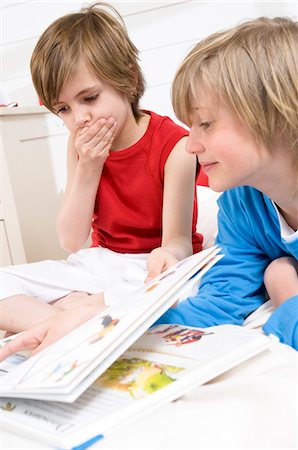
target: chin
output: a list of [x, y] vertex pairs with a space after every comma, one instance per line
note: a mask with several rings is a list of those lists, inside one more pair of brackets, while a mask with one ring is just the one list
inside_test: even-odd
[[223, 191], [231, 188], [232, 187], [227, 184], [228, 183], [224, 183], [219, 181], [212, 180], [209, 176], [208, 184], [211, 189], [216, 192], [223, 192]]

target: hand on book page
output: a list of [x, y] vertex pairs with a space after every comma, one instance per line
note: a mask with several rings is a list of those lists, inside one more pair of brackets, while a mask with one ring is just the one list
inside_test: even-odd
[[[139, 288], [128, 298], [119, 298], [119, 302], [107, 307], [102, 306], [101, 311], [93, 305], [82, 306], [61, 312], [52, 319], [42, 322], [30, 330], [0, 341], [0, 357], [7, 359], [0, 363], [0, 397], [16, 397], [73, 402], [131, 345], [169, 308], [181, 297], [189, 285], [199, 280], [222, 256], [218, 247], [214, 247], [193, 255], [178, 263]], [[36, 354], [23, 360], [19, 358], [19, 353], [9, 357], [14, 352], [19, 352], [24, 349], [31, 349]]]
[[147, 267], [148, 273], [145, 282], [148, 282], [156, 276], [163, 272], [178, 262], [177, 258], [170, 252], [164, 248], [160, 247], [155, 249], [149, 254], [147, 262]]
[[33, 327], [19, 334], [18, 336], [11, 340], [7, 339], [7, 343], [0, 350], [0, 362], [12, 354], [18, 352], [25, 350], [32, 350], [31, 354], [35, 354], [42, 350], [49, 345], [53, 343], [63, 336], [102, 311], [106, 307], [102, 304], [98, 305], [92, 305], [88, 304], [72, 308], [58, 313], [54, 316], [41, 322]]

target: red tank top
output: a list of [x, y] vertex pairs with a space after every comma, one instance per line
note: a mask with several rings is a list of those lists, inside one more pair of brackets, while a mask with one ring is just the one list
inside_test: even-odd
[[[170, 118], [160, 116], [152, 112], [145, 111], [151, 115], [147, 131], [139, 141], [129, 148], [116, 152], [112, 152], [106, 160], [102, 174], [96, 198], [92, 228], [92, 247], [101, 246], [120, 253], [147, 253], [161, 245], [162, 231], [162, 215], [164, 172], [165, 163], [172, 149], [181, 138], [188, 135], [188, 131], [174, 123]], [[202, 235], [196, 233], [197, 211], [197, 202], [195, 197], [193, 220], [193, 249], [195, 253], [202, 249]]]

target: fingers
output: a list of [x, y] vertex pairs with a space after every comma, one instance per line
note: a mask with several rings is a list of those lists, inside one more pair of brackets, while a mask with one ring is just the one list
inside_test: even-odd
[[166, 267], [165, 266], [165, 262], [161, 257], [160, 259], [160, 255], [151, 253], [148, 258], [147, 266], [148, 272], [147, 276], [145, 280], [145, 283], [149, 281], [164, 271]]
[[0, 362], [15, 353], [25, 350], [31, 350], [37, 348], [41, 342], [40, 338], [40, 334], [35, 332], [35, 326], [33, 331], [33, 329], [26, 331], [19, 336], [15, 338], [9, 342], [0, 349]]
[[116, 128], [116, 123], [115, 119], [111, 118], [106, 119], [102, 118], [95, 122], [89, 127], [85, 127], [78, 130], [76, 134], [74, 142], [74, 146], [81, 158], [87, 157], [92, 158], [104, 157], [105, 159], [108, 155], [115, 136]]
[[21, 333], [20, 335], [13, 339], [1, 348], [0, 349], [0, 362], [6, 358], [14, 353], [19, 352], [25, 350], [33, 350], [33, 355], [36, 350], [40, 348], [40, 344], [45, 341], [49, 328], [52, 323], [53, 319], [52, 317], [41, 322], [27, 330]]
[[58, 340], [61, 336], [61, 333], [57, 334], [49, 332], [45, 335], [45, 336], [43, 340], [33, 349], [31, 354], [34, 355], [38, 353], [51, 344]]
[[157, 248], [152, 251], [148, 257], [147, 263], [147, 267], [148, 273], [146, 278], [145, 283], [149, 281], [153, 278], [166, 270], [170, 267], [177, 263], [178, 259], [168, 251], [161, 247], [162, 248]]
[[0, 350], [0, 361], [17, 352], [24, 350], [32, 350], [32, 355], [39, 352], [88, 320], [95, 315], [100, 313], [105, 307], [103, 293], [96, 295], [93, 303], [84, 306], [74, 307], [68, 310], [59, 312], [54, 316], [44, 321], [25, 331], [2, 347]]
[[[78, 327], [95, 315], [100, 313], [100, 312], [107, 307], [101, 301], [100, 303], [96, 302], [96, 304], [90, 304], [82, 305], [78, 307], [74, 307], [64, 311], [59, 312], [47, 325], [47, 328], [44, 329], [43, 338], [39, 340], [39, 345], [34, 348], [32, 354], [35, 354], [39, 352]], [[101, 298], [103, 298], [103, 294], [96, 294]]]
[[32, 350], [31, 354], [33, 355], [37, 353], [52, 343], [60, 337], [60, 334], [50, 333], [48, 332], [50, 323], [46, 322], [34, 327], [29, 330], [23, 332], [21, 335], [9, 342], [0, 349], [0, 362], [15, 353], [25, 350]]
[[[102, 126], [102, 127], [97, 130], [92, 142], [97, 148], [100, 144], [104, 149], [107, 145], [111, 145], [115, 136], [116, 126], [116, 121], [112, 118], [108, 118], [105, 122]], [[101, 118], [100, 121], [102, 120]]]

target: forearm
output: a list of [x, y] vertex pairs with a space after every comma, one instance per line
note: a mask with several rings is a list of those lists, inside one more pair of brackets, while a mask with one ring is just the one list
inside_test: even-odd
[[61, 247], [70, 252], [75, 252], [81, 249], [87, 240], [90, 233], [96, 196], [102, 170], [90, 171], [84, 169], [78, 164], [71, 183], [66, 192], [62, 207], [59, 213], [56, 224], [58, 237]]
[[54, 306], [44, 303], [37, 299], [21, 295], [19, 296], [11, 297], [1, 301], [0, 304], [0, 329], [16, 333], [31, 327], [42, 321], [51, 317], [61, 311], [60, 309]]

